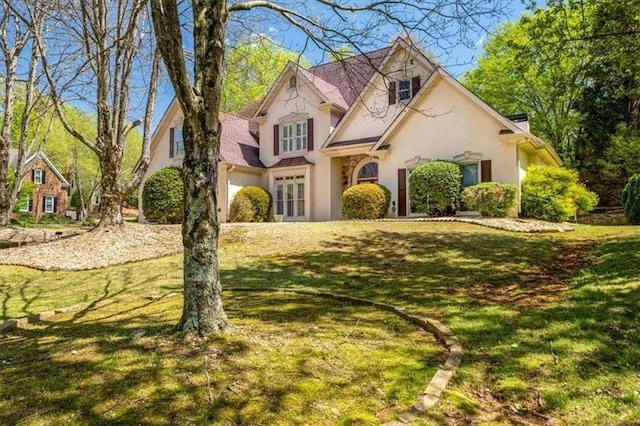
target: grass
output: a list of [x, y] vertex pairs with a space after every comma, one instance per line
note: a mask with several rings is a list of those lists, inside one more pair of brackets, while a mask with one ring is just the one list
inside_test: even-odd
[[[527, 235], [504, 232], [458, 223], [371, 223], [345, 222], [233, 228], [225, 234], [221, 252], [222, 281], [225, 285], [310, 287], [390, 302], [446, 323], [461, 339], [466, 355], [443, 399], [423, 421], [430, 424], [479, 422], [485, 424], [537, 423], [551, 421], [568, 424], [629, 424], [640, 418], [640, 267], [640, 229], [631, 227], [580, 227], [572, 233]], [[357, 396], [356, 389], [330, 385], [330, 390], [291, 372], [281, 380], [290, 388], [295, 388], [298, 404], [320, 408], [304, 413], [294, 405], [278, 405], [281, 410], [250, 402], [271, 395], [259, 385], [250, 392], [240, 390], [244, 402], [237, 404], [228, 399], [213, 411], [230, 417], [203, 417], [212, 414], [202, 396], [198, 400], [198, 408], [175, 409], [183, 421], [270, 423], [366, 424], [393, 417], [416, 398], [426, 381], [423, 376], [438, 363], [432, 341], [420, 353], [432, 353], [436, 358], [426, 359], [408, 350], [387, 357], [395, 363], [409, 363], [420, 370], [402, 367], [409, 379], [385, 386], [385, 373], [391, 365], [375, 371], [372, 365], [352, 365], [351, 374], [362, 371], [383, 394], [383, 405], [368, 405], [372, 395]], [[38, 272], [23, 268], [0, 266], [0, 299], [3, 317], [18, 316], [54, 307], [100, 300], [124, 300], [115, 306], [141, 301], [145, 295], [180, 291], [181, 259], [177, 256], [89, 272]], [[238, 294], [226, 293], [225, 302], [240, 330], [258, 330], [259, 335], [276, 335], [283, 330], [325, 326], [334, 320], [325, 316], [342, 308], [319, 300], [320, 309], [285, 310], [286, 328], [276, 321], [264, 321], [257, 302], [274, 308], [270, 296], [262, 293], [240, 301]], [[138, 309], [120, 313], [121, 323], [114, 329], [98, 315], [93, 327], [107, 332], [94, 343], [114, 352], [111, 332], [120, 337], [131, 334], [129, 324], [146, 329], [159, 322], [165, 329], [178, 315], [177, 299], [168, 304], [162, 320], [154, 319], [158, 304], [148, 306], [149, 313], [141, 316]], [[276, 357], [283, 366], [305, 360], [309, 371], [324, 374], [323, 382], [334, 377], [313, 362], [322, 362], [328, 356], [311, 350], [313, 342], [321, 341], [316, 333], [308, 340], [291, 339], [291, 351]], [[112, 409], [103, 417], [91, 417], [89, 407], [69, 409], [82, 417], [68, 417], [73, 422], [99, 422], [114, 418], [166, 424], [172, 411], [153, 398], [149, 403], [164, 407], [160, 417], [126, 417], [128, 408]], [[230, 372], [250, 377], [250, 383], [259, 384], [271, 380], [266, 363], [249, 369], [244, 353], [234, 360], [234, 371], [222, 368], [215, 380], [225, 384]], [[66, 421], [59, 411], [60, 399], [31, 409], [27, 403], [12, 420], [32, 410], [52, 410], [48, 417], [38, 414], [36, 423]], [[151, 378], [145, 382], [135, 380], [124, 387], [132, 395], [152, 391], [165, 381]], [[66, 345], [82, 340], [80, 322], [63, 323]], [[211, 342], [214, 347], [225, 347], [227, 338], [241, 343], [252, 340], [241, 332]], [[3, 381], [0, 401], [14, 402], [15, 386]], [[108, 408], [113, 396], [96, 397], [86, 404]], [[163, 353], [152, 357], [165, 366], [175, 362], [176, 356]], [[202, 371], [203, 356], [200, 352], [191, 361], [179, 360]], [[358, 357], [362, 348], [342, 356], [356, 361], [372, 359], [373, 355]], [[166, 399], [181, 387], [175, 384], [156, 392]], [[168, 340], [167, 346], [179, 347], [164, 334], [154, 331], [149, 339]], [[109, 366], [116, 373], [130, 364], [115, 359]], [[50, 336], [26, 337], [28, 342], [48, 342]], [[389, 329], [380, 318], [375, 333], [387, 333]], [[146, 365], [153, 365], [144, 354], [130, 357]], [[382, 315], [352, 306], [353, 314]], [[100, 358], [88, 368], [102, 369], [106, 360]], [[337, 323], [329, 341], [344, 333]], [[98, 304], [87, 310], [87, 317], [101, 309]], [[20, 374], [33, 377], [37, 371], [27, 369]], [[82, 392], [67, 389], [67, 399]], [[70, 389], [76, 380], [61, 380]], [[14, 345], [0, 340], [5, 358], [4, 349]], [[0, 424], [7, 407], [0, 405]], [[326, 393], [342, 392], [326, 401]]]

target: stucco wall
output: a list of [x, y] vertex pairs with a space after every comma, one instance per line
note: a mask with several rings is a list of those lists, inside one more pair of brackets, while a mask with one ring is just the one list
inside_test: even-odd
[[518, 167], [516, 148], [502, 143], [498, 138], [501, 126], [493, 117], [465, 97], [452, 85], [442, 79], [415, 105], [418, 111], [429, 111], [428, 114], [410, 110], [402, 123], [390, 136], [391, 147], [389, 157], [379, 162], [379, 182], [392, 190], [392, 198], [397, 204], [398, 190], [398, 169], [408, 168], [427, 160], [445, 159], [452, 160], [454, 156], [470, 151], [478, 160], [492, 160], [492, 180], [518, 185]]
[[[304, 156], [313, 164], [312, 166], [288, 170], [293, 174], [298, 173], [302, 170], [308, 170], [306, 190], [308, 194], [304, 220], [319, 221], [332, 219], [332, 199], [335, 198], [336, 186], [332, 174], [332, 170], [335, 166], [333, 161], [319, 151], [322, 145], [327, 138], [332, 125], [336, 123], [339, 117], [335, 112], [331, 113], [327, 106], [321, 103], [322, 99], [314, 90], [303, 82], [302, 78], [298, 78], [298, 87], [294, 89], [289, 89], [286, 84], [276, 90], [272, 101], [267, 109], [267, 113], [260, 125], [260, 157], [263, 163], [268, 167], [276, 163], [282, 158]], [[305, 120], [313, 117], [314, 123], [314, 150], [306, 152], [283, 153], [281, 149], [278, 156], [274, 156], [274, 125], [280, 125], [292, 119], [297, 120]], [[285, 169], [272, 169], [267, 175], [267, 186], [275, 198], [273, 176], [285, 174], [289, 175]], [[285, 83], [289, 81], [290, 74], [286, 74], [282, 79]]]
[[381, 135], [404, 107], [404, 104], [398, 101], [394, 105], [389, 105], [388, 83], [392, 80], [401, 79], [410, 79], [414, 76], [420, 76], [423, 85], [433, 69], [419, 61], [407, 57], [407, 52], [403, 49], [398, 49], [392, 57], [387, 61], [382, 70], [385, 76], [377, 74], [373, 81], [363, 92], [361, 101], [357, 101], [348, 117], [345, 117], [345, 124], [338, 129], [333, 137], [336, 141], [352, 140]]

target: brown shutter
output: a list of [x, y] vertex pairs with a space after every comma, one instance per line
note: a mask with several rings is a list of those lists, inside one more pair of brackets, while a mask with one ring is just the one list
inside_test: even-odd
[[46, 183], [46, 174], [45, 170], [42, 170], [41, 175], [41, 183], [44, 184]]
[[34, 182], [35, 180], [35, 169], [32, 169], [31, 172], [31, 181]]
[[309, 118], [307, 121], [307, 141], [308, 151], [313, 151], [314, 149], [314, 135], [313, 118]]
[[57, 209], [58, 199], [57, 197], [54, 197], [53, 202], [53, 212], [56, 213], [57, 213]]
[[398, 216], [407, 216], [406, 203], [406, 169], [398, 169]]
[[412, 97], [416, 95], [418, 92], [420, 88], [421, 83], [421, 79], [420, 76], [414, 76], [412, 79]]
[[491, 160], [484, 160], [482, 161], [481, 162], [481, 182], [488, 182], [492, 181], [492, 173]]
[[274, 156], [278, 156], [279, 154], [279, 141], [280, 137], [279, 126], [278, 124], [275, 124], [273, 128], [273, 152]]
[[175, 129], [173, 126], [171, 129], [170, 127], [169, 140], [169, 157], [172, 158], [175, 156]]
[[388, 95], [389, 99], [389, 105], [397, 104], [396, 103], [396, 83], [395, 81], [389, 83], [389, 91]]

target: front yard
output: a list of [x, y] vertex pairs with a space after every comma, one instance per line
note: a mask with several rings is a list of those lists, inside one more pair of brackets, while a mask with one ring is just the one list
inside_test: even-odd
[[[432, 337], [385, 313], [337, 302], [282, 294], [225, 292], [225, 298], [235, 330], [200, 347], [179, 345], [168, 329], [178, 319], [180, 296], [154, 298], [180, 291], [181, 256], [174, 256], [89, 271], [41, 271], [15, 266], [0, 266], [0, 313], [5, 319], [84, 302], [84, 310], [62, 315], [0, 338], [0, 423], [103, 423], [107, 422], [177, 424], [195, 422], [268, 424], [369, 424], [392, 419], [414, 402], [443, 358], [442, 348]], [[310, 224], [276, 224], [228, 227], [223, 234], [221, 260], [223, 286], [314, 288], [387, 302], [447, 324], [462, 341], [464, 358], [444, 396], [423, 420], [425, 424], [598, 423], [632, 423], [640, 417], [640, 229], [631, 227], [579, 227], [573, 232], [554, 234], [517, 234], [460, 223], [406, 222], [341, 222]], [[130, 334], [142, 328], [147, 334], [135, 340]]]

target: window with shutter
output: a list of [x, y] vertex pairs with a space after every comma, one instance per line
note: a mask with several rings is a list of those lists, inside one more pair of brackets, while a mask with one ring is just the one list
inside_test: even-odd
[[171, 158], [175, 157], [175, 128], [171, 127], [169, 133], [169, 157]]

